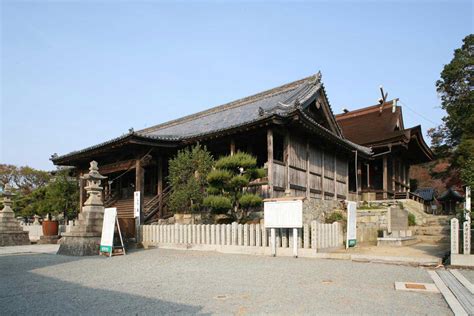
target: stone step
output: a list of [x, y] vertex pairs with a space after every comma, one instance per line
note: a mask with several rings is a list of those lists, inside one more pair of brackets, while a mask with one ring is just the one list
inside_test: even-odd
[[418, 240], [419, 240], [422, 242], [432, 244], [446, 244], [450, 243], [450, 238], [449, 236], [437, 235], [434, 236], [430, 235], [417, 235]]
[[419, 235], [442, 235], [446, 236], [449, 235], [450, 231], [450, 227], [448, 226], [419, 226], [414, 229], [416, 234]]

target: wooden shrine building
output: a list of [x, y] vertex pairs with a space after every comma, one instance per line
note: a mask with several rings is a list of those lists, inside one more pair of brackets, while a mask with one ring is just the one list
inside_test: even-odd
[[404, 127], [402, 108], [397, 103], [396, 99], [381, 105], [376, 105], [351, 111], [336, 115], [336, 119], [346, 139], [363, 146], [371, 148], [372, 152], [371, 159], [366, 161], [358, 161], [357, 166], [358, 181], [351, 181], [349, 190], [361, 193], [362, 200], [373, 200], [411, 198], [418, 199], [422, 198], [410, 192], [409, 179], [409, 170], [411, 165], [427, 162], [433, 160], [433, 153], [425, 142], [422, 135], [421, 126], [417, 126], [409, 128]]
[[[369, 148], [355, 144], [344, 136], [333, 114], [319, 73], [306, 78], [188, 116], [138, 131], [131, 130], [126, 134], [103, 143], [61, 156], [52, 156], [53, 164], [76, 167], [78, 177], [86, 173], [90, 160], [96, 160], [99, 164], [100, 173], [108, 177], [104, 197], [106, 206], [117, 206], [119, 219], [129, 235], [134, 232], [133, 207], [133, 191], [141, 191], [144, 198], [143, 203], [142, 222], [166, 216], [166, 200], [170, 191], [166, 183], [168, 161], [180, 149], [198, 142], [205, 145], [215, 158], [240, 151], [248, 152], [257, 157], [258, 165], [267, 169], [267, 177], [251, 184], [253, 190], [265, 197], [302, 196], [312, 199], [339, 200], [349, 199], [349, 163], [355, 155], [364, 160], [370, 159], [371, 152]], [[81, 183], [81, 202], [85, 199], [83, 185]]]

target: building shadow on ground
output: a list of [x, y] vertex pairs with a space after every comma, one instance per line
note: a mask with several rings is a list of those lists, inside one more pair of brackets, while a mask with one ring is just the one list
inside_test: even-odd
[[[196, 314], [201, 313], [202, 307], [178, 303], [111, 290], [106, 290], [83, 286], [79, 284], [39, 275], [31, 271], [39, 268], [81, 260], [84, 258], [41, 254], [23, 254], [21, 255], [6, 255], [0, 256], [0, 303], [2, 315], [97, 315], [106, 315], [117, 314], [126, 315], [149, 314]], [[117, 275], [118, 280], [121, 275]]]

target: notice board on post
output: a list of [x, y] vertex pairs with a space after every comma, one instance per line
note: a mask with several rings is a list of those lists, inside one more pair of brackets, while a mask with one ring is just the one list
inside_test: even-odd
[[269, 199], [264, 201], [264, 224], [266, 228], [301, 228], [303, 225], [302, 215], [303, 203], [303, 199], [295, 199], [281, 198], [279, 199]]
[[356, 245], [356, 235], [357, 207], [357, 203], [353, 201], [346, 201], [347, 205], [347, 229], [346, 248], [353, 247]]

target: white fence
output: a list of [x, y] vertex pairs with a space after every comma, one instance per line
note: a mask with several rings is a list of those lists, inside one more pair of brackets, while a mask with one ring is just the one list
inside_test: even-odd
[[[270, 247], [270, 229], [265, 229], [261, 224], [239, 224], [235, 223], [229, 224], [222, 224], [212, 225], [196, 224], [152, 225], [140, 225], [141, 240], [144, 245], [185, 245], [189, 247], [200, 245], [232, 246], [249, 247]], [[320, 249], [337, 248], [343, 246], [343, 236], [341, 225], [336, 222], [332, 224], [322, 224], [314, 220], [310, 225], [304, 225], [302, 229], [298, 229], [298, 248], [303, 249]], [[292, 229], [276, 229], [276, 242], [277, 248], [291, 248], [293, 243]]]

